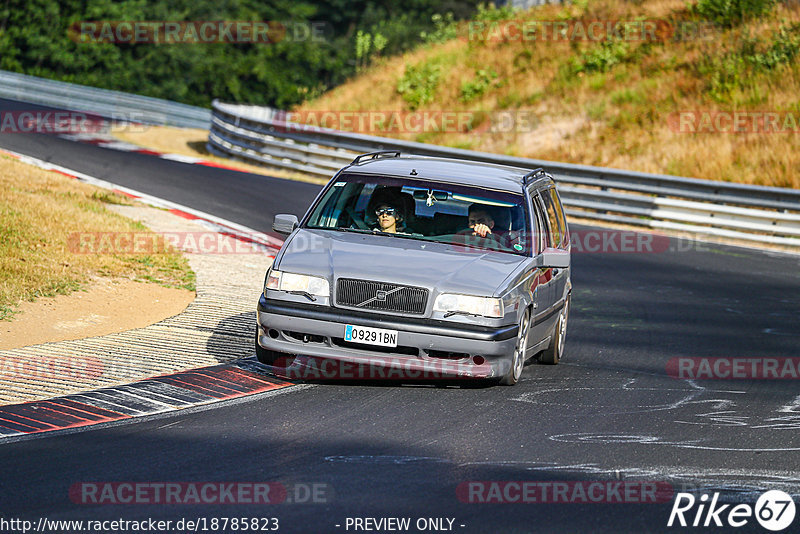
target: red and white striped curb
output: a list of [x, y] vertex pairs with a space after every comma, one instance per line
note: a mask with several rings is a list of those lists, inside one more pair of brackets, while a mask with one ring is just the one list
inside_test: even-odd
[[240, 172], [250, 172], [241, 168], [218, 163], [196, 157], [179, 154], [167, 153], [145, 148], [134, 144], [121, 141], [109, 136], [101, 137], [94, 134], [87, 134], [67, 134], [59, 135], [58, 137], [72, 141], [125, 152], [144, 154], [181, 163], [194, 164], [218, 168]]
[[142, 202], [152, 206], [169, 210], [173, 214], [196, 221], [212, 231], [229, 236], [249, 244], [254, 243], [272, 249], [276, 252], [282, 246], [283, 241], [270, 235], [239, 224], [183, 205], [102, 180], [71, 169], [50, 163], [40, 159], [4, 149], [0, 149], [0, 154], [4, 154], [20, 161], [48, 171], [55, 172], [91, 185], [110, 190], [114, 192]]
[[53, 431], [74, 429], [170, 412], [270, 392], [275, 393], [286, 388], [303, 389], [307, 387], [270, 376], [267, 370], [253, 359], [244, 359], [235, 362], [154, 377], [130, 384], [77, 393], [56, 398], [0, 407], [0, 441]]

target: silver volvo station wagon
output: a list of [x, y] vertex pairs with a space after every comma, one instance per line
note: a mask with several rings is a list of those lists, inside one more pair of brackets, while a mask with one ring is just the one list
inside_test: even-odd
[[332, 361], [337, 365], [367, 365], [388, 371], [384, 376], [410, 380], [431, 378], [490, 379], [511, 386], [519, 380], [526, 360], [536, 357], [540, 363], [557, 364], [563, 353], [571, 295], [569, 230], [554, 180], [544, 169], [533, 170], [462, 160], [402, 155], [394, 150], [361, 155], [334, 175], [299, 222], [295, 215], [276, 215], [272, 229], [288, 237], [267, 273], [257, 308], [256, 353], [260, 362], [275, 366], [289, 355]]

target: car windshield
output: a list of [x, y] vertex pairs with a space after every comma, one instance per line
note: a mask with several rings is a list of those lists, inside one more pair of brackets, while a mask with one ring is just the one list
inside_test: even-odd
[[370, 233], [451, 244], [468, 249], [484, 249], [529, 256], [532, 237], [527, 208], [522, 194], [431, 181], [371, 176], [342, 175], [328, 189], [314, 207], [305, 227], [309, 228]]

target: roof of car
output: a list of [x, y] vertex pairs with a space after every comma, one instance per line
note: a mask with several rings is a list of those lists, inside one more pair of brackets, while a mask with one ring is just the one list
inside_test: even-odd
[[[520, 191], [524, 176], [532, 170], [523, 168], [467, 160], [421, 156], [402, 156], [370, 159], [348, 167], [342, 172], [354, 174], [379, 174], [387, 176], [405, 176], [417, 179], [428, 179], [451, 183], [483, 187], [488, 187], [516, 192]], [[416, 170], [416, 174], [411, 173]]]

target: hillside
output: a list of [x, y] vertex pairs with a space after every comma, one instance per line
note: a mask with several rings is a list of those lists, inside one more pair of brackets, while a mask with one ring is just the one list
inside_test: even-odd
[[355, 71], [363, 54], [377, 57], [404, 51], [421, 42], [420, 33], [433, 28], [433, 19], [444, 9], [462, 19], [474, 13], [476, 0], [395, 0], [387, 3], [368, 0], [273, 0], [269, 2], [254, 0], [172, 0], [168, 2], [147, 2], [139, 0], [8, 0], [0, 3], [0, 69], [74, 83], [168, 99], [208, 108], [213, 98], [279, 107], [289, 107], [340, 83]]
[[[522, 13], [492, 8], [482, 9], [470, 25], [442, 22], [431, 42], [401, 56], [380, 59], [354, 79], [295, 109], [304, 121], [385, 136], [528, 157], [719, 180], [800, 188], [800, 4], [793, 2], [701, 0], [689, 3], [679, 0], [620, 2], [602, 0], [562, 6], [541, 6]], [[350, 111], [394, 113], [401, 117], [450, 114], [462, 121], [460, 128], [434, 121], [426, 128], [349, 127], [343, 120], [320, 121], [322, 111]], [[599, 21], [638, 21], [640, 32], [621, 36], [610, 31], [609, 38], [591, 39], [580, 33]], [[520, 28], [533, 28], [539, 34], [522, 34]], [[565, 33], [549, 31], [560, 27]]]

